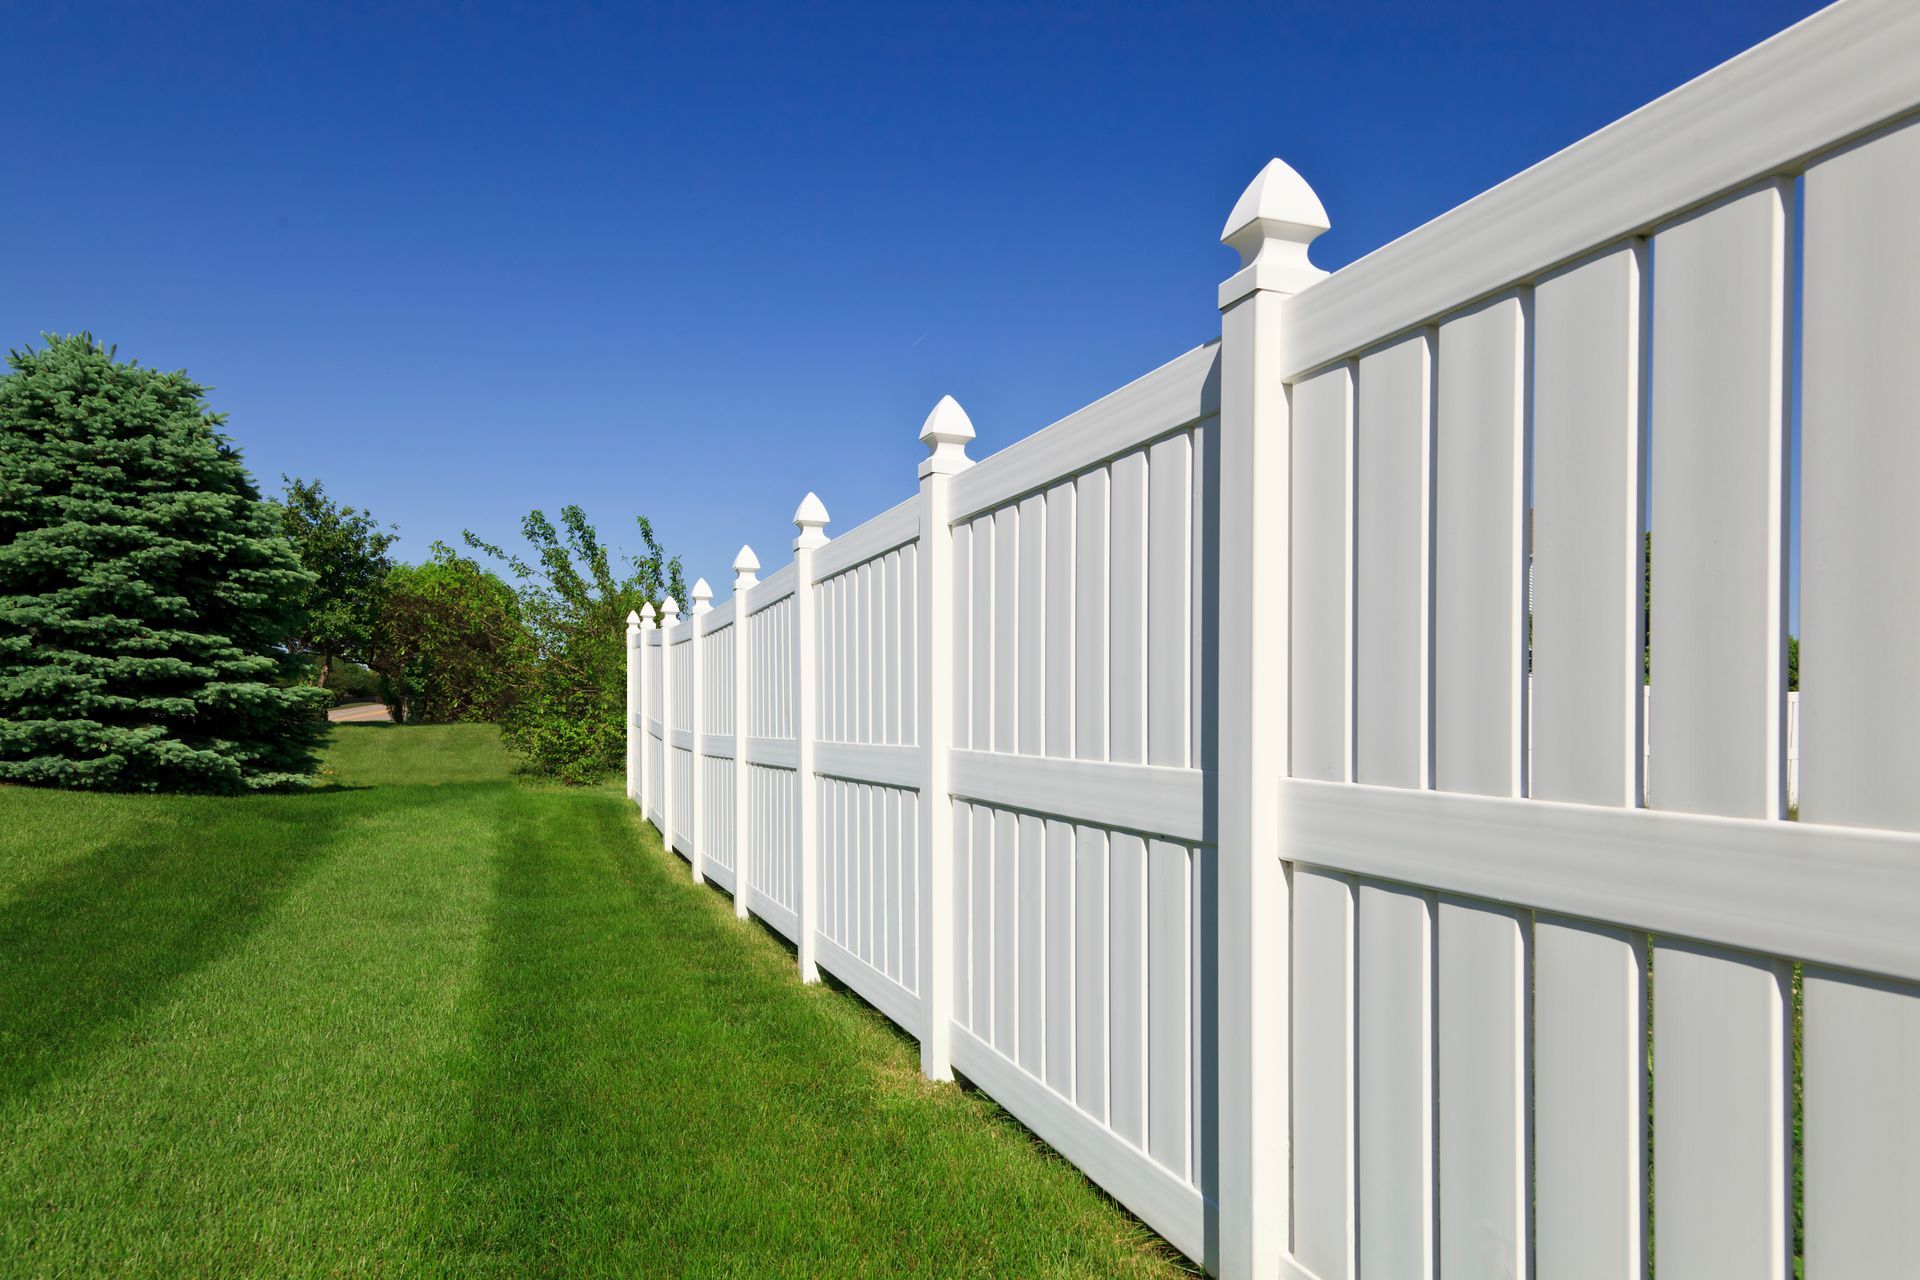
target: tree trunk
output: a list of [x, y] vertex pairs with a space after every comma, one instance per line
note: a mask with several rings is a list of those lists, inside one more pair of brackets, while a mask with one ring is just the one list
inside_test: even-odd
[[327, 687], [331, 672], [332, 659], [333, 655], [323, 652], [316, 684], [321, 687]]

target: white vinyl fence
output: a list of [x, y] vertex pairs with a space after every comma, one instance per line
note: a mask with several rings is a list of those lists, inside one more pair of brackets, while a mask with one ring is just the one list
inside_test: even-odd
[[[1223, 335], [985, 461], [966, 457], [972, 426], [950, 398], [927, 418], [918, 496], [831, 541], [818, 498], [801, 504], [793, 563], [762, 582], [743, 548], [731, 601], [631, 627], [629, 790], [692, 868], [795, 943], [804, 977], [827, 970], [920, 1039], [925, 1073], [969, 1078], [1211, 1272], [1234, 1277], [1785, 1277], [1793, 1263], [1795, 1154], [1805, 1156], [1804, 1255], [1809, 1278], [1920, 1275], [1920, 588], [1920, 377], [1920, 7], [1902, 0], [1846, 0], [1330, 277], [1306, 258], [1327, 217], [1307, 184], [1276, 160], [1248, 187], [1225, 229], [1243, 264], [1220, 289]], [[1785, 670], [1787, 564], [1799, 546], [1807, 719], [1790, 741]], [[1658, 530], [1654, 686], [1642, 686], [1642, 530]], [[1800, 520], [1789, 523], [1794, 403], [1801, 411]], [[1799, 756], [1800, 821], [1787, 821], [1789, 752]]]

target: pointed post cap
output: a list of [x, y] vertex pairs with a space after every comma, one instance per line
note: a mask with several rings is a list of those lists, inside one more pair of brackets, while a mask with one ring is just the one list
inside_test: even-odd
[[1223, 228], [1220, 240], [1240, 254], [1241, 269], [1220, 287], [1220, 307], [1225, 308], [1257, 290], [1295, 294], [1327, 274], [1309, 262], [1308, 245], [1331, 226], [1319, 198], [1295, 170], [1277, 158], [1269, 161], [1239, 198]]
[[749, 546], [743, 544], [732, 565], [735, 574], [734, 589], [737, 592], [757, 584], [757, 572], [760, 567], [760, 562]]
[[679, 605], [672, 596], [667, 596], [662, 603], [662, 617], [663, 625], [677, 622], [679, 618]]
[[975, 438], [975, 430], [967, 414], [951, 395], [943, 395], [929, 414], [919, 434], [920, 441], [927, 446], [930, 455], [920, 463], [919, 474], [921, 478], [939, 474], [955, 474], [972, 466], [972, 461], [966, 454], [966, 445]]
[[714, 594], [711, 588], [704, 578], [700, 578], [695, 583], [691, 592], [693, 603], [693, 613], [697, 615], [710, 611], [712, 607], [711, 602]]
[[637, 611], [630, 611], [626, 619], [627, 626], [630, 632], [639, 630], [640, 617]]
[[656, 610], [650, 601], [642, 605], [639, 615], [641, 628], [645, 630], [655, 629]]
[[809, 550], [825, 544], [828, 540], [823, 530], [830, 518], [828, 512], [815, 493], [809, 492], [802, 501], [795, 513], [794, 522], [800, 533], [794, 544], [794, 550]]

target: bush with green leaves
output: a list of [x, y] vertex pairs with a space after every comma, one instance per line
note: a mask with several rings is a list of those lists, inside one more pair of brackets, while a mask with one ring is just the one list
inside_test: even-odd
[[381, 673], [381, 696], [398, 722], [498, 721], [508, 717], [528, 680], [533, 647], [513, 588], [498, 575], [436, 541], [429, 561], [420, 565], [395, 565], [384, 580], [382, 610], [373, 630], [373, 662]]
[[199, 386], [182, 372], [165, 373], [116, 360], [114, 353], [83, 333], [10, 354], [0, 385], [0, 780], [89, 789], [243, 792], [303, 783], [314, 768], [327, 694], [316, 688], [283, 686], [289, 660], [280, 642], [300, 628], [299, 600], [311, 581], [280, 529], [278, 511], [262, 498]]
[[685, 601], [686, 589], [680, 558], [665, 555], [646, 516], [636, 518], [643, 551], [615, 569], [614, 556], [577, 505], [563, 507], [558, 528], [538, 509], [522, 520], [522, 531], [533, 549], [530, 561], [465, 533], [466, 544], [505, 563], [516, 581], [522, 615], [532, 640], [532, 661], [519, 700], [502, 716], [503, 738], [532, 771], [572, 783], [596, 782], [623, 768], [625, 745], [625, 621], [628, 613], [670, 595]]
[[326, 687], [335, 705], [380, 700], [382, 685], [380, 675], [369, 667], [350, 660], [342, 660], [333, 664], [326, 680]]

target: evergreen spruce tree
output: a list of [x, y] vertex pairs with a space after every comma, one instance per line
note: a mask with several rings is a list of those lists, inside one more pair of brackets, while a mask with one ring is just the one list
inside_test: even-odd
[[298, 631], [298, 599], [310, 579], [280, 531], [278, 511], [263, 501], [198, 385], [181, 372], [163, 373], [126, 363], [84, 333], [8, 354], [10, 372], [0, 377], [0, 780], [91, 789], [241, 792], [298, 784], [310, 774], [324, 725], [322, 689], [280, 686], [283, 638]]

